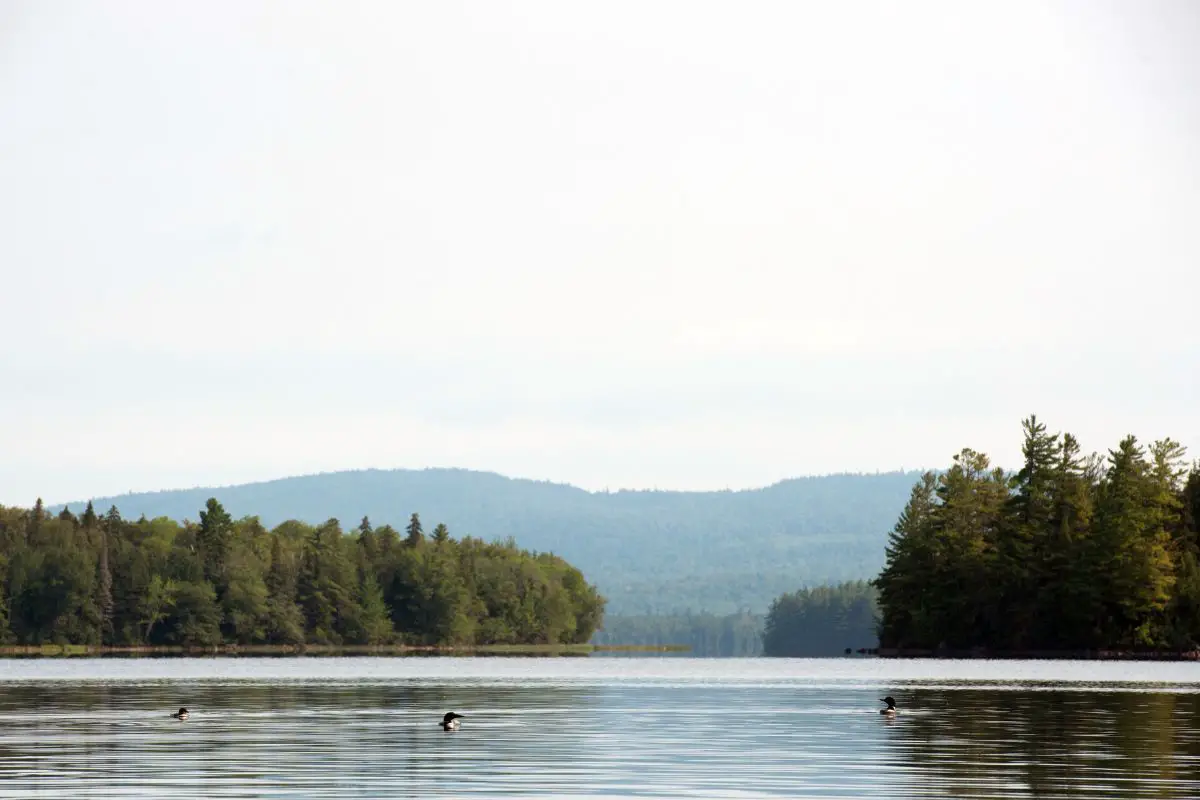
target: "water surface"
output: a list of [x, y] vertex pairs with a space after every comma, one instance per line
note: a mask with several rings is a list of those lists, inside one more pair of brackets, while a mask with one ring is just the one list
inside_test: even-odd
[[[536, 658], [228, 658], [0, 659], [0, 797], [421, 797], [440, 796], [715, 797], [1200, 798], [1200, 665], [1184, 663], [959, 661], [854, 659], [706, 659], [646, 657]], [[448, 709], [465, 714], [462, 731], [445, 734], [437, 723]], [[891, 694], [902, 709], [895, 720], [880, 717], [878, 698]], [[186, 723], [168, 717], [181, 704], [193, 712]]]

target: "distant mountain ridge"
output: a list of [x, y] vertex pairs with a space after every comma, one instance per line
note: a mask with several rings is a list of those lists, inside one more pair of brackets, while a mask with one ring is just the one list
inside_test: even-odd
[[[919, 475], [918, 471], [816, 476], [788, 479], [760, 489], [712, 491], [625, 490], [593, 493], [573, 486], [464, 469], [432, 468], [416, 470], [356, 470], [291, 477], [231, 486], [168, 490], [92, 498], [99, 514], [114, 504], [126, 518], [163, 516], [195, 520], [208, 497], [216, 497], [233, 516], [256, 515], [269, 527], [292, 518], [316, 524], [335, 516], [348, 531], [366, 515], [376, 527], [388, 523], [400, 530], [415, 510], [428, 527], [443, 521], [455, 537], [470, 535], [487, 540], [512, 537], [524, 548], [557, 553], [576, 565], [609, 599], [609, 614], [666, 613], [690, 610], [729, 613], [742, 609], [763, 613], [774, 597], [805, 585], [873, 577], [882, 565], [887, 536]], [[86, 500], [64, 504], [77, 512]]]

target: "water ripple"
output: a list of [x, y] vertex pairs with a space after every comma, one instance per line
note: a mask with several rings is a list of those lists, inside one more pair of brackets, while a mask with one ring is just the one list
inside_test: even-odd
[[[1017, 680], [1004, 680], [1002, 668], [941, 662], [924, 662], [923, 676], [914, 664], [860, 660], [522, 659], [160, 659], [3, 662], [0, 666], [0, 798], [23, 797], [373, 797], [439, 796], [710, 797], [1194, 798], [1200, 795], [1200, 680], [1169, 665], [1131, 665], [1064, 676], [1077, 666], [1019, 663]], [[451, 708], [467, 715], [461, 732], [446, 734], [437, 722]], [[896, 696], [902, 711], [895, 720], [876, 713], [884, 694]], [[193, 710], [186, 723], [167, 716], [182, 704]]]

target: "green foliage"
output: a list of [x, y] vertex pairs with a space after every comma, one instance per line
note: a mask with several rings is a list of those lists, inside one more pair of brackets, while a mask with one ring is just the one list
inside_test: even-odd
[[200, 512], [198, 524], [159, 517], [128, 522], [114, 506], [100, 519], [90, 503], [78, 519], [68, 511], [51, 517], [40, 504], [31, 510], [0, 508], [0, 641], [27, 644], [85, 644], [210, 646], [220, 644], [383, 644], [400, 641], [418, 644], [579, 644], [587, 641], [603, 619], [605, 600], [577, 569], [554, 555], [530, 553], [510, 543], [488, 544], [474, 538], [455, 540], [441, 523], [427, 542], [413, 513], [405, 543], [389, 525], [374, 530], [366, 517], [351, 535], [344, 534], [336, 517], [315, 526], [289, 519], [268, 531], [255, 516], [236, 520], [212, 497]]
[[876, 591], [867, 581], [854, 581], [832, 586], [823, 586], [785, 594], [776, 599], [767, 614], [763, 634], [763, 653], [769, 656], [802, 657], [818, 657], [844, 653], [844, 648], [875, 647], [877, 614]]
[[[397, 509], [422, 508], [421, 518], [443, 521], [451, 531], [468, 531], [486, 541], [503, 541], [512, 535], [532, 551], [557, 553], [582, 570], [609, 599], [608, 612], [626, 615], [680, 615], [692, 610], [724, 615], [748, 611], [762, 614], [776, 596], [796, 589], [796, 575], [804, 575], [809, 586], [872, 577], [882, 568], [885, 537], [920, 473], [844, 474], [786, 480], [758, 490], [702, 492], [640, 491], [589, 492], [569, 486], [458, 469], [366, 470], [322, 474], [223, 488], [218, 496], [233, 516], [257, 512], [268, 527], [282, 524], [290, 517], [315, 525], [331, 517], [349, 521], [370, 515], [378, 548], [385, 549], [407, 539], [413, 520]], [[101, 509], [114, 501], [131, 516], [193, 518], [214, 490], [199, 489], [136, 494], [96, 501]], [[391, 578], [379, 574], [380, 585], [388, 592]], [[419, 538], [436, 541], [437, 531], [430, 533]]]
[[406, 544], [412, 547], [416, 547], [420, 545], [424, 539], [422, 526], [418, 514], [414, 512], [411, 516], [407, 531]]
[[204, 566], [204, 579], [215, 585], [223, 583], [226, 562], [231, 544], [233, 523], [231, 516], [215, 498], [209, 498], [205, 510], [200, 511], [200, 524], [196, 534], [196, 541]]
[[942, 475], [925, 474], [915, 488], [890, 537], [884, 569], [874, 582], [879, 591], [881, 646], [909, 648], [1079, 649], [1088, 648], [1192, 648], [1200, 638], [1200, 576], [1197, 572], [1198, 542], [1193, 508], [1200, 485], [1197, 467], [1185, 478], [1183, 447], [1168, 438], [1154, 443], [1147, 452], [1129, 435], [1106, 458], [1082, 458], [1075, 437], [1050, 433], [1033, 416], [1024, 422], [1024, 467], [1013, 476], [990, 468], [986, 456], [965, 449]]

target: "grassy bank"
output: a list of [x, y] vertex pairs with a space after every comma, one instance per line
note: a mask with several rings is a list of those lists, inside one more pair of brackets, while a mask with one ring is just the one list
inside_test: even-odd
[[556, 645], [506, 645], [434, 646], [392, 645], [366, 646], [303, 645], [225, 645], [208, 647], [158, 646], [117, 647], [86, 645], [47, 645], [14, 645], [0, 646], [0, 657], [64, 657], [201, 655], [250, 656], [325, 655], [345, 656], [364, 655], [532, 655], [555, 656], [587, 655], [605, 652], [686, 652], [691, 649], [686, 645], [602, 645], [580, 644]]

